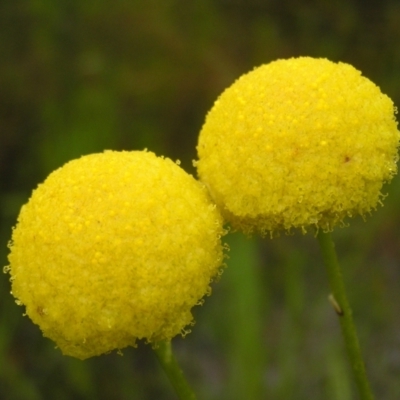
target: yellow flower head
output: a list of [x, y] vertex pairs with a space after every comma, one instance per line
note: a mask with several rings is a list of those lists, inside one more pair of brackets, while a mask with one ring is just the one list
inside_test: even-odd
[[223, 233], [222, 218], [209, 198], [206, 189], [171, 160], [157, 157], [151, 152], [108, 152], [86, 156], [68, 163], [51, 174], [33, 193], [28, 203], [22, 207], [12, 238], [9, 257], [13, 293], [18, 303], [26, 306], [26, 313], [42, 330], [44, 335], [55, 341], [64, 354], [82, 359], [135, 344], [136, 339], [145, 339], [149, 342], [169, 339], [180, 333], [185, 333], [184, 328], [192, 323], [191, 309], [210, 291], [209, 285], [212, 278], [219, 274], [223, 253], [220, 238]]
[[274, 61], [255, 69], [239, 78], [233, 85], [224, 91], [208, 114], [199, 138], [197, 167], [200, 179], [208, 186], [212, 196], [226, 218], [233, 226], [246, 232], [257, 231], [263, 233], [312, 226], [330, 230], [347, 216], [369, 213], [380, 202], [382, 185], [396, 173], [397, 150], [399, 138], [392, 101], [375, 85], [350, 65], [305, 57]]

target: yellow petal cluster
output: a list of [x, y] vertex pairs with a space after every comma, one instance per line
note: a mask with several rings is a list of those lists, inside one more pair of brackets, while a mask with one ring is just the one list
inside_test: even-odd
[[73, 160], [51, 174], [33, 193], [28, 203], [22, 208], [12, 236], [9, 258], [13, 294], [26, 308], [26, 313], [42, 330], [44, 335], [54, 340], [64, 354], [83, 359], [134, 344], [137, 339], [145, 339], [149, 342], [171, 339], [192, 323], [191, 309], [210, 291], [210, 282], [220, 271], [223, 254], [220, 237], [223, 233], [222, 218], [209, 198], [205, 187], [169, 159], [156, 157], [153, 153], [144, 151], [120, 152], [107, 151]]
[[373, 83], [352, 66], [323, 59], [302, 57], [275, 61], [257, 68], [242, 76], [221, 94], [208, 114], [198, 141], [198, 175], [207, 186], [223, 214], [233, 226], [246, 232], [257, 231], [262, 233], [299, 228], [304, 230], [309, 226], [330, 230], [347, 216], [369, 213], [380, 202], [382, 185], [396, 173], [397, 150], [400, 136], [394, 115], [395, 109], [391, 100]]

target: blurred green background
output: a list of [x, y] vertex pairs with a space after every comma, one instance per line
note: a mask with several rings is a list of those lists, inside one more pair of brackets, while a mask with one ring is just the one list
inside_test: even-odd
[[[53, 170], [72, 158], [105, 149], [128, 150], [145, 148], [183, 162], [182, 167], [192, 174], [197, 137], [206, 113], [217, 96], [241, 74], [260, 64], [279, 58], [306, 55], [347, 62], [360, 69], [400, 106], [400, 2], [395, 0], [336, 0], [200, 0], [84, 0], [2, 0], [0, 6], [0, 265], [7, 265], [7, 244], [19, 210], [34, 188]], [[186, 374], [201, 399], [209, 400], [308, 399], [349, 400], [355, 397], [336, 316], [327, 299], [329, 288], [316, 240], [310, 235], [295, 234], [274, 239], [247, 238], [235, 233], [227, 238], [231, 248], [227, 269], [203, 307], [195, 308], [197, 324], [185, 339], [176, 338], [173, 343]], [[150, 349], [145, 345], [123, 351], [124, 355], [109, 354], [82, 362], [62, 355], [23, 314], [10, 295], [9, 275], [0, 275], [0, 398], [5, 400], [74, 399], [175, 399], [175, 395]], [[350, 221], [349, 227], [337, 229], [334, 234], [369, 374], [377, 399], [400, 399], [400, 178], [384, 189], [390, 194], [381, 208], [364, 222], [361, 218]]]

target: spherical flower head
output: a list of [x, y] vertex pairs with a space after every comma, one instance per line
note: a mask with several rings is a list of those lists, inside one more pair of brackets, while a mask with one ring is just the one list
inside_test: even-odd
[[42, 330], [44, 335], [55, 341], [64, 354], [83, 359], [134, 344], [137, 339], [144, 339], [151, 343], [169, 339], [185, 330], [192, 322], [191, 308], [202, 301], [203, 296], [210, 293], [210, 281], [220, 273], [223, 251], [220, 238], [223, 233], [222, 218], [209, 198], [205, 187], [169, 159], [156, 157], [153, 153], [144, 151], [120, 152], [108, 151], [100, 154], [92, 154], [70, 162], [54, 172], [34, 191], [28, 203], [22, 207], [12, 238], [9, 257], [13, 295], [26, 307], [26, 313]]
[[231, 225], [246, 232], [258, 231], [262, 233], [301, 228], [304, 232], [309, 226], [330, 230], [347, 216], [369, 213], [380, 202], [382, 185], [396, 173], [397, 150], [399, 141], [399, 133], [394, 116], [395, 109], [392, 102], [378, 87], [350, 65], [306, 57], [274, 61], [242, 76], [218, 98], [208, 115], [199, 137], [197, 166], [199, 177], [208, 187], [213, 198]]

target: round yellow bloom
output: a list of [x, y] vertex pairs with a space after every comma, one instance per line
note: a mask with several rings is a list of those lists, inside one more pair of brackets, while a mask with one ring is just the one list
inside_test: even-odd
[[136, 339], [146, 339], [149, 343], [169, 339], [180, 333], [185, 333], [184, 328], [192, 323], [191, 308], [200, 303], [204, 295], [210, 293], [210, 281], [219, 274], [223, 256], [220, 237], [223, 233], [222, 218], [209, 198], [205, 187], [169, 159], [156, 157], [153, 153], [140, 151], [124, 152], [109, 151], [99, 154], [92, 154], [70, 162], [54, 172], [34, 191], [28, 203], [22, 207], [12, 238], [9, 257], [13, 293], [18, 303], [26, 306], [26, 313], [42, 330], [44, 335], [54, 340], [64, 354], [82, 359], [135, 344]]
[[308, 225], [330, 230], [347, 216], [369, 213], [380, 202], [382, 185], [396, 173], [397, 150], [399, 139], [393, 103], [379, 88], [350, 65], [306, 57], [274, 61], [255, 69], [241, 77], [218, 98], [208, 115], [199, 137], [197, 166], [200, 179], [207, 185], [213, 198], [226, 218], [233, 226], [246, 232], [257, 231], [262, 233], [299, 228], [305, 230]]

